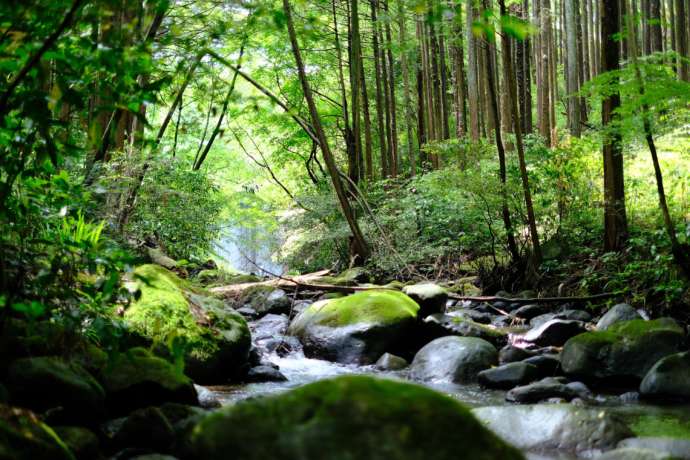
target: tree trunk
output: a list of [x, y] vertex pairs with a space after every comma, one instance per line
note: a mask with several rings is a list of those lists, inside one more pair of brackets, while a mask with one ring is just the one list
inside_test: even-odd
[[384, 89], [382, 83], [383, 73], [382, 75], [381, 54], [379, 43], [379, 27], [377, 15], [377, 4], [378, 0], [371, 0], [370, 3], [372, 23], [373, 30], [372, 35], [373, 56], [375, 67], [376, 104], [377, 120], [381, 166], [381, 177], [388, 177], [387, 146], [386, 131], [384, 123], [385, 104], [383, 98]]
[[473, 0], [467, 0], [467, 7], [466, 16], [467, 14], [466, 26], [468, 59], [467, 80], [468, 92], [468, 107], [469, 129], [470, 136], [473, 141], [478, 141], [480, 138], [479, 115], [479, 98], [477, 51], [476, 38], [472, 31], [473, 23], [476, 17], [477, 13]]
[[579, 7], [577, 0], [565, 0], [566, 39], [567, 45], [567, 59], [566, 82], [568, 97], [567, 101], [568, 105], [568, 124], [571, 135], [579, 137], [581, 133], [580, 97], [576, 94], [579, 90], [579, 69], [577, 31], [578, 27], [577, 20], [577, 11]]
[[675, 50], [682, 59], [678, 60], [677, 69], [678, 78], [681, 80], [690, 82], [690, 65], [687, 60], [690, 56], [689, 52], [688, 33], [686, 29], [686, 23], [687, 19], [686, 14], [686, 9], [690, 8], [687, 4], [687, 0], [675, 0], [674, 16], [675, 20], [675, 40], [676, 46]]
[[410, 176], [414, 177], [416, 173], [416, 153], [414, 148], [412, 102], [411, 97], [409, 63], [409, 58], [406, 46], [407, 37], [406, 36], [406, 22], [404, 8], [402, 2], [398, 2], [398, 14], [399, 42], [401, 50], [401, 62], [403, 81], [405, 123], [407, 134], [407, 151], [410, 170]]

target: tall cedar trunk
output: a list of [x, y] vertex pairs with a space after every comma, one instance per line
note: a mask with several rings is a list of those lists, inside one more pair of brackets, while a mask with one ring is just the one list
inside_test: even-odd
[[[511, 45], [509, 35], [502, 32], [503, 64], [505, 68], [506, 82], [506, 86], [509, 88], [508, 93], [509, 105], [511, 110], [512, 126], [516, 141], [523, 192], [528, 218], [528, 225], [530, 229], [530, 236], [532, 244], [533, 257], [534, 267], [538, 266], [541, 262], [542, 256], [533, 204], [530, 190], [529, 181], [526, 164], [518, 109], [516, 81], [512, 66], [512, 60]], [[504, 17], [507, 13], [505, 5], [505, 0], [498, 0], [501, 14]]]
[[[602, 126], [609, 131], [605, 134], [603, 148], [604, 184], [604, 224], [605, 228], [604, 243], [605, 251], [616, 251], [622, 249], [628, 235], [625, 199], [623, 161], [621, 139], [618, 123], [618, 116], [615, 112], [620, 105], [620, 96], [617, 90], [602, 100]], [[601, 72], [615, 71], [619, 70], [620, 48], [616, 37], [620, 31], [620, 9], [618, 0], [602, 0], [601, 15]], [[614, 79], [614, 85], [618, 82]]]
[[649, 14], [648, 18], [649, 50], [650, 53], [661, 52], [663, 49], [663, 45], [660, 4], [661, 4], [661, 0], [648, 0], [648, 10]]
[[[420, 150], [427, 141], [427, 133], [425, 121], [425, 95], [423, 69], [423, 51], [418, 47], [417, 54], [416, 80], [417, 98], [417, 104], [418, 140], [418, 146]], [[421, 45], [421, 31], [420, 20], [415, 20], [416, 30], [417, 42], [420, 47]]]
[[397, 177], [399, 165], [398, 150], [397, 127], [397, 105], [395, 91], [395, 68], [392, 50], [392, 35], [390, 23], [390, 17], [387, 0], [383, 0], [383, 4], [387, 19], [385, 23], [386, 47], [386, 54], [388, 69], [388, 75], [389, 101], [390, 123], [389, 127], [390, 133], [390, 144], [389, 142], [390, 153], [391, 175]]
[[348, 160], [348, 174], [351, 179], [356, 181], [355, 150], [350, 122], [349, 106], [344, 76], [342, 49], [337, 15], [336, 0], [332, 0], [331, 4], [334, 32], [334, 42], [338, 65], [338, 84], [341, 95], [341, 105], [343, 117], [344, 131], [344, 136]]
[[369, 258], [370, 252], [369, 247], [361, 231], [341, 180], [335, 158], [330, 149], [313, 97], [306, 73], [295, 31], [289, 0], [283, 0], [283, 5], [291, 46], [304, 96], [307, 103], [315, 132], [317, 136], [322, 153], [344, 216], [350, 228], [352, 235], [352, 247], [354, 255], [359, 258], [359, 262], [364, 262]]
[[448, 100], [448, 77], [446, 53], [445, 32], [444, 22], [442, 20], [439, 24], [439, 60], [441, 84], [439, 89], [440, 93], [441, 106], [442, 132], [443, 139], [450, 139], [449, 116], [449, 112], [450, 104]]
[[[467, 114], [465, 101], [467, 92], [465, 79], [462, 23], [463, 25], [462, 8], [462, 2], [455, 3], [455, 15], [452, 20], [452, 34], [451, 49], [453, 65], [454, 106], [456, 126], [455, 133], [457, 138], [463, 138], [467, 132]], [[460, 163], [464, 166], [463, 162]]]
[[407, 137], [407, 151], [411, 177], [416, 176], [416, 154], [414, 146], [413, 127], [413, 112], [410, 84], [409, 57], [407, 50], [406, 23], [405, 13], [402, 1], [398, 1], [398, 15], [399, 43], [401, 51], [401, 62], [403, 81], [404, 108]]
[[[533, 129], [532, 98], [532, 92], [531, 88], [532, 80], [531, 64], [532, 48], [532, 41], [528, 36], [523, 40], [518, 42], [517, 46], [522, 52], [519, 64], [523, 73], [518, 78], [518, 82], [520, 90], [520, 114], [522, 122], [523, 133], [531, 133]], [[525, 21], [529, 20], [529, 0], [523, 0], [522, 9], [520, 16]]]
[[[385, 121], [385, 133], [387, 149], [381, 154], [385, 155], [387, 168], [384, 173], [384, 177], [388, 177], [392, 176], [393, 167], [392, 156], [392, 140], [390, 126], [391, 128], [390, 97], [390, 91], [388, 62], [385, 50], [380, 48], [380, 55], [382, 74], [384, 115]], [[379, 36], [380, 42], [385, 46], [384, 36], [381, 25], [379, 23]]]
[[478, 58], [476, 39], [472, 31], [472, 26], [477, 14], [473, 0], [467, 0], [466, 17], [466, 30], [468, 55], [467, 84], [468, 89], [467, 93], [469, 128], [469, 133], [472, 140], [477, 142], [480, 138], [479, 109], [478, 63]]
[[581, 133], [580, 97], [576, 94], [579, 90], [579, 70], [580, 62], [578, 58], [577, 21], [577, 11], [579, 7], [577, 0], [565, 0], [566, 41], [567, 45], [567, 63], [566, 78], [568, 114], [568, 124], [570, 132], [573, 136], [579, 137]]
[[361, 79], [360, 75], [361, 69], [361, 48], [359, 19], [358, 0], [350, 0], [350, 26], [351, 44], [349, 65], [350, 71], [350, 78], [352, 105], [352, 117], [353, 155], [350, 178], [355, 184], [359, 182], [361, 175], [360, 166], [363, 157], [362, 153], [361, 130]]
[[[520, 258], [518, 247], [515, 238], [508, 205], [508, 201], [506, 185], [507, 181], [505, 152], [500, 128], [501, 124], [495, 84], [495, 79], [494, 60], [490, 59], [485, 60], [487, 79], [486, 78], [489, 103], [492, 109], [491, 114], [493, 120], [492, 124], [494, 128], [495, 143], [497, 148], [499, 163], [499, 178], [501, 183], [502, 205], [502, 217], [506, 233], [508, 248], [512, 258], [516, 263]], [[489, 47], [493, 46], [488, 42], [484, 42], [482, 46]]]
[[[591, 79], [590, 68], [590, 50], [589, 23], [588, 0], [580, 0], [580, 23], [582, 32], [580, 41], [581, 43], [582, 61], [581, 65], [582, 73], [582, 79], [581, 84]], [[584, 111], [586, 114], [586, 109]]]
[[381, 177], [388, 177], [387, 145], [386, 132], [384, 121], [385, 106], [383, 96], [384, 91], [382, 83], [383, 75], [383, 71], [381, 63], [381, 53], [379, 43], [379, 29], [377, 13], [378, 5], [378, 0], [370, 0], [372, 27], [373, 25], [372, 36], [372, 40], [373, 56], [375, 68], [376, 106], [380, 156], [381, 164]]
[[687, 18], [686, 15], [686, 9], [690, 8], [687, 4], [687, 0], [675, 0], [674, 12], [675, 24], [675, 35], [676, 51], [680, 57], [685, 58], [678, 61], [677, 66], [678, 79], [690, 82], [690, 65], [686, 59], [690, 58], [689, 52], [688, 33], [686, 25]]
[[374, 177], [373, 168], [373, 145], [371, 119], [368, 91], [363, 62], [363, 58], [360, 58], [361, 96], [362, 94], [362, 105], [364, 121], [364, 136], [365, 140], [364, 153], [364, 167], [366, 176], [369, 181], [372, 181]]

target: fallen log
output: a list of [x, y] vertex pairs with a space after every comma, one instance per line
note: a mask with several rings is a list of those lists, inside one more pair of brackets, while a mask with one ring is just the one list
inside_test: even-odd
[[573, 302], [578, 303], [599, 300], [603, 300], [623, 295], [627, 291], [616, 291], [618, 292], [604, 293], [587, 296], [563, 297], [548, 297], [526, 298], [511, 298], [495, 296], [463, 296], [449, 292], [449, 298], [455, 300], [481, 302], [495, 302], [518, 303], [524, 304], [541, 303], [552, 303]]

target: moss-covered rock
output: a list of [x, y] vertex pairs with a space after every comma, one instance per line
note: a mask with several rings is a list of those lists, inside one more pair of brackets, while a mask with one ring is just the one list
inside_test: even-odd
[[187, 348], [186, 357], [187, 373], [197, 382], [207, 384], [224, 382], [238, 374], [246, 362], [251, 344], [251, 337], [249, 329], [243, 317], [221, 301], [162, 267], [155, 265], [144, 265], [137, 268], [134, 273], [138, 286], [141, 291], [141, 297], [125, 311], [125, 320], [132, 328], [159, 343], [168, 343], [173, 339], [183, 339]]
[[195, 276], [195, 280], [200, 284], [204, 286], [220, 286], [246, 283], [259, 282], [263, 280], [257, 275], [237, 272], [230, 272], [223, 269], [217, 268], [215, 269], [208, 269], [202, 270]]
[[671, 355], [661, 359], [651, 368], [642, 381], [640, 387], [640, 393], [646, 397], [665, 398], [690, 399], [690, 352], [686, 352]]
[[0, 460], [74, 460], [74, 456], [51, 428], [41, 422], [36, 415], [29, 411], [0, 404]]
[[477, 337], [490, 342], [496, 346], [502, 346], [507, 342], [508, 336], [508, 331], [490, 325], [482, 324], [461, 316], [438, 314], [434, 314], [425, 318], [424, 322], [425, 330], [429, 337], [436, 338], [452, 335], [467, 337]]
[[605, 331], [588, 332], [575, 336], [566, 342], [561, 357], [561, 366], [565, 373], [586, 378], [592, 378], [622, 380], [629, 379], [640, 381], [653, 365], [662, 358], [677, 352], [685, 340], [684, 330], [674, 321], [668, 317], [650, 321], [638, 320], [620, 322], [613, 324]]
[[369, 274], [363, 267], [353, 267], [342, 272], [337, 275], [329, 275], [320, 277], [315, 281], [322, 284], [329, 284], [341, 286], [354, 286], [361, 283], [367, 283], [371, 281]]
[[60, 419], [72, 422], [94, 421], [105, 414], [105, 392], [96, 380], [80, 365], [75, 362], [70, 362], [58, 357], [48, 357], [22, 358], [12, 363], [8, 372], [8, 384], [10, 385], [13, 403], [42, 412], [51, 409], [60, 408]]
[[190, 445], [195, 457], [213, 460], [227, 458], [230, 451], [234, 460], [272, 459], [333, 460], [367, 459], [372, 460], [419, 460], [431, 458], [438, 460], [465, 458], [476, 460], [502, 459], [507, 460], [523, 458], [520, 452], [502, 441], [479, 424], [467, 409], [454, 400], [426, 388], [407, 383], [362, 376], [350, 376], [314, 383], [281, 395], [242, 402], [210, 414], [195, 427], [190, 436]]
[[180, 371], [165, 360], [154, 356], [147, 350], [140, 348], [135, 348], [114, 357], [102, 373], [103, 385], [107, 394], [107, 403], [113, 414], [122, 414], [141, 407], [162, 404], [166, 402], [177, 402], [185, 404], [198, 405], [196, 390], [191, 380]]
[[100, 445], [99, 440], [95, 433], [88, 429], [83, 427], [73, 426], [58, 426], [54, 428], [55, 432], [74, 455], [77, 460], [92, 460], [102, 458], [100, 451]]
[[419, 305], [403, 293], [390, 290], [368, 290], [341, 298], [320, 301], [311, 305], [298, 315], [289, 326], [288, 332], [300, 338], [304, 346], [305, 353], [310, 356], [324, 358], [340, 362], [374, 363], [385, 352], [395, 352], [401, 348], [414, 332]]
[[447, 290], [440, 286], [432, 283], [424, 283], [404, 287], [402, 291], [420, 305], [420, 310], [418, 316], [422, 319], [431, 314], [444, 313], [448, 294]]

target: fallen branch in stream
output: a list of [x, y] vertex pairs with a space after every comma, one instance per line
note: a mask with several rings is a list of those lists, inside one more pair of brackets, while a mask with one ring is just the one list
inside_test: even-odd
[[495, 302], [518, 303], [524, 304], [539, 303], [575, 302], [584, 302], [607, 299], [623, 295], [627, 291], [616, 291], [618, 292], [604, 293], [587, 296], [565, 297], [553, 297], [531, 298], [510, 298], [495, 296], [463, 296], [449, 292], [449, 298], [455, 300], [482, 302]]

